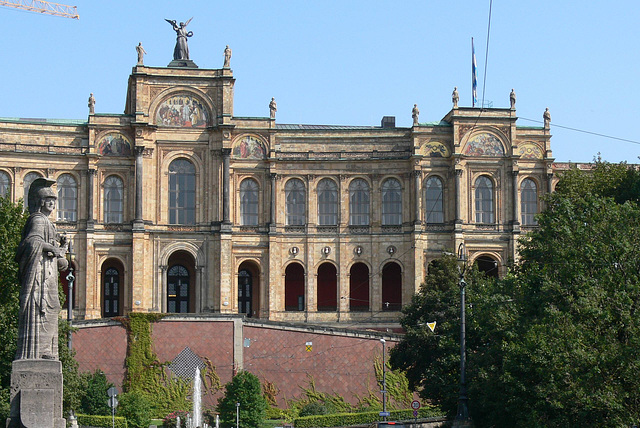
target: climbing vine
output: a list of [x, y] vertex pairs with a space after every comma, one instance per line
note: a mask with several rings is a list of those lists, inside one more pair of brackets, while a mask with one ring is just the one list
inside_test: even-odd
[[[152, 324], [162, 319], [166, 315], [157, 313], [132, 313], [127, 317], [119, 318], [120, 322], [126, 327], [128, 336], [128, 348], [125, 362], [126, 374], [123, 387], [126, 392], [136, 391], [145, 395], [154, 406], [152, 410], [154, 415], [160, 418], [165, 416], [170, 412], [178, 410], [187, 411], [191, 410], [192, 404], [190, 397], [192, 393], [192, 381], [172, 375], [168, 368], [169, 362], [160, 362], [153, 349], [152, 332]], [[204, 382], [203, 389], [204, 394], [213, 394], [221, 388], [221, 383], [214, 366], [210, 360], [205, 358], [205, 368], [202, 373]]]

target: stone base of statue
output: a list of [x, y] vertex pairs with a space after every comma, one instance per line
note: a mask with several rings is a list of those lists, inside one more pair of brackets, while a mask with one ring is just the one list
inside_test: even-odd
[[56, 360], [34, 359], [14, 360], [12, 365], [11, 384], [10, 413], [6, 423], [6, 428], [62, 428], [66, 427], [66, 421], [63, 417], [63, 379], [61, 362]]
[[173, 60], [169, 63], [167, 67], [172, 68], [198, 68], [198, 67], [192, 60], [188, 59], [182, 59], [180, 60]]

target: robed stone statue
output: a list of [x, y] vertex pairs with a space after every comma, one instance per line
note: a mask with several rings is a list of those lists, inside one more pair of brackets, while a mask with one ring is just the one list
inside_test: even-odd
[[38, 178], [31, 184], [28, 194], [28, 203], [30, 214], [22, 233], [22, 238], [17, 250], [16, 257], [19, 266], [20, 300], [17, 348], [15, 359], [12, 365], [10, 414], [6, 426], [10, 428], [32, 427], [45, 428], [63, 428], [67, 424], [62, 416], [62, 390], [63, 386], [61, 364], [58, 358], [58, 320], [61, 307], [58, 294], [58, 271], [67, 269], [68, 263], [65, 257], [68, 246], [67, 237], [59, 237], [49, 216], [55, 208], [56, 194], [51, 187], [56, 181], [44, 178]]

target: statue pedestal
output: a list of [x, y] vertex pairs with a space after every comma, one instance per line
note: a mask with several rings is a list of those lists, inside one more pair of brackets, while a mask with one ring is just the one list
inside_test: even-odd
[[170, 68], [198, 68], [198, 67], [192, 60], [188, 59], [183, 59], [181, 60], [173, 60], [169, 63], [167, 67]]
[[11, 385], [10, 412], [6, 425], [7, 428], [65, 428], [66, 420], [62, 417], [63, 405], [63, 379], [61, 362], [56, 360], [32, 359], [14, 360], [12, 364]]

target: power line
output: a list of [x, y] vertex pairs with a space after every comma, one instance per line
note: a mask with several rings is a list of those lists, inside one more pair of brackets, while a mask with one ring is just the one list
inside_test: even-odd
[[486, 81], [487, 74], [488, 56], [489, 46], [490, 28], [491, 24], [492, 4], [492, 0], [490, 0], [490, 4], [488, 20], [487, 39], [486, 45], [485, 62], [484, 68], [483, 85], [483, 92], [481, 108], [484, 108], [485, 99]]
[[[556, 127], [573, 131], [597, 136], [605, 138], [612, 139], [616, 140], [640, 145], [640, 141], [633, 140], [621, 138], [605, 134], [598, 133], [571, 127], [560, 125], [554, 123], [550, 125]], [[522, 117], [517, 118], [520, 119], [536, 123], [544, 123], [543, 121], [535, 120]]]

